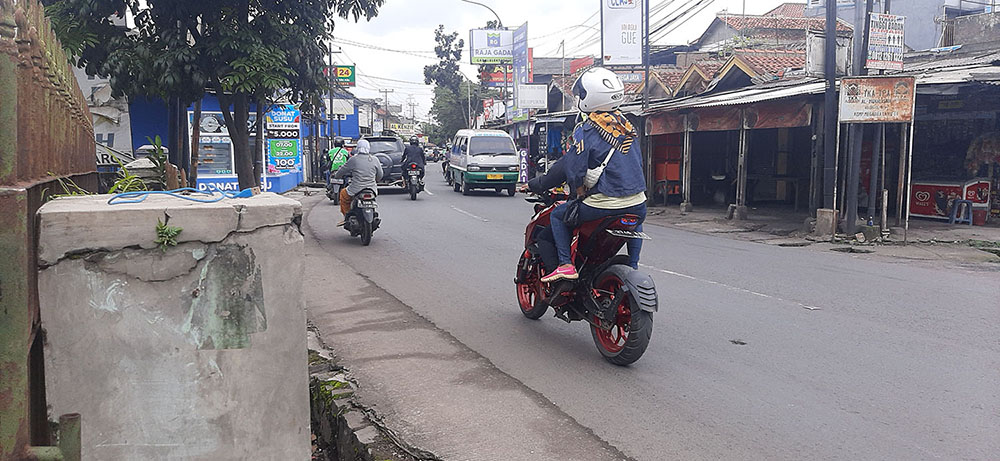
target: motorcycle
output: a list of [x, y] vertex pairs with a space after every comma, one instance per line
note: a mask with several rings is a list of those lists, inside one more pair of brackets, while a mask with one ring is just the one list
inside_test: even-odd
[[332, 201], [334, 205], [339, 205], [339, 192], [342, 187], [346, 187], [346, 183], [342, 180], [340, 180], [333, 178], [331, 173], [329, 173], [331, 176], [328, 180], [326, 186], [326, 196]]
[[355, 237], [360, 236], [362, 245], [367, 246], [371, 243], [372, 236], [374, 232], [380, 225], [381, 221], [377, 212], [376, 193], [373, 189], [365, 188], [355, 195], [352, 200], [351, 208], [345, 217], [344, 228], [350, 233], [351, 237]]
[[546, 193], [525, 200], [535, 203], [535, 214], [527, 226], [525, 234], [525, 248], [518, 263], [514, 280], [520, 312], [529, 319], [538, 320], [551, 306], [556, 317], [566, 322], [583, 321], [589, 323], [594, 342], [604, 359], [613, 364], [622, 366], [631, 364], [640, 358], [648, 346], [652, 331], [652, 316], [658, 309], [658, 298], [652, 278], [646, 273], [633, 269], [629, 264], [628, 256], [618, 254], [629, 239], [650, 239], [645, 233], [636, 231], [640, 216], [626, 214], [616, 215], [581, 224], [574, 232], [572, 257], [579, 274], [579, 280], [563, 280], [547, 283], [540, 281], [541, 277], [555, 269], [558, 264], [550, 231], [545, 232], [550, 224], [550, 215], [555, 206], [566, 199], [565, 195]]
[[406, 172], [404, 176], [406, 183], [406, 187], [409, 193], [411, 200], [416, 200], [417, 195], [419, 192], [424, 190], [424, 183], [420, 176], [421, 171], [419, 166], [415, 163], [411, 163], [405, 166]]

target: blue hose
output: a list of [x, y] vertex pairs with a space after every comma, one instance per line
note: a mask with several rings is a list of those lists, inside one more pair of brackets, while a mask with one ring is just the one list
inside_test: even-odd
[[204, 191], [200, 191], [193, 188], [180, 188], [175, 190], [163, 191], [141, 191], [120, 193], [112, 196], [108, 201], [109, 205], [138, 203], [142, 202], [148, 197], [152, 195], [165, 195], [186, 200], [203, 203], [212, 203], [220, 201], [226, 198], [248, 198], [252, 196], [252, 190], [248, 188], [238, 192], [222, 191], [218, 190]]

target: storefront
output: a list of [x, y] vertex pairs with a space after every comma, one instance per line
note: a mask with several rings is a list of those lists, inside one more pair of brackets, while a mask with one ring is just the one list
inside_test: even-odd
[[961, 84], [928, 86], [918, 90], [913, 148], [912, 175], [912, 189], [910, 204], [910, 216], [946, 220], [950, 218], [956, 200], [969, 200], [972, 204], [974, 225], [1000, 224], [1000, 201], [997, 196], [999, 174], [997, 160], [1000, 153], [1000, 121], [997, 113], [1000, 108], [1000, 87], [983, 84], [979, 85]]
[[[250, 151], [256, 153], [264, 167], [261, 180], [262, 190], [280, 193], [296, 187], [303, 180], [301, 113], [294, 105], [278, 105], [265, 114], [265, 143], [258, 143], [256, 137], [256, 114], [251, 110], [248, 123], [250, 127]], [[232, 141], [217, 102], [206, 99], [203, 103], [203, 108], [199, 122], [200, 138], [197, 164], [198, 172], [197, 189], [202, 190], [238, 190], [238, 183], [234, 168], [235, 162]], [[188, 110], [189, 130], [193, 130], [194, 111]]]

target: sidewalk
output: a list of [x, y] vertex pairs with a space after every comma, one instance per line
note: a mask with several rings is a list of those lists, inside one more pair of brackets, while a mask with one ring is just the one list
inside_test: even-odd
[[[967, 269], [1000, 270], [1000, 226], [984, 226], [952, 225], [942, 221], [912, 218], [907, 236], [907, 244], [903, 244], [903, 227], [891, 227], [891, 235], [883, 242], [863, 244], [840, 235], [834, 242], [819, 241], [811, 235], [812, 221], [806, 212], [795, 212], [783, 207], [770, 207], [750, 208], [748, 221], [725, 220], [726, 209], [719, 207], [701, 207], [686, 213], [680, 211], [677, 205], [650, 207], [646, 223], [704, 234], [711, 234], [735, 239], [789, 247], [805, 247], [819, 251], [842, 251], [870, 257], [885, 257], [929, 263], [941, 263]], [[890, 223], [895, 223], [894, 217], [889, 217]]]

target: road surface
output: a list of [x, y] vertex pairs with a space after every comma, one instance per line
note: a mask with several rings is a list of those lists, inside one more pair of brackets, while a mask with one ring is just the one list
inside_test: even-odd
[[602, 361], [585, 323], [567, 324], [548, 315], [537, 321], [526, 320], [518, 311], [512, 279], [532, 206], [521, 199], [484, 191], [467, 197], [454, 192], [441, 180], [438, 164], [429, 164], [426, 192], [413, 201], [401, 193], [383, 193], [378, 200], [383, 223], [368, 248], [333, 226], [340, 215], [326, 199], [305, 200], [307, 239], [320, 239], [328, 258], [337, 258], [533, 392], [539, 394], [606, 443], [635, 459], [996, 459], [1000, 454], [1000, 272], [937, 268], [843, 254], [738, 241], [651, 225], [644, 230], [655, 240], [647, 241], [642, 254], [643, 268], [654, 276], [661, 302], [649, 348], [639, 362], [624, 369]]

